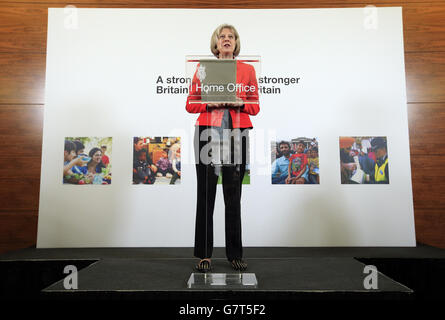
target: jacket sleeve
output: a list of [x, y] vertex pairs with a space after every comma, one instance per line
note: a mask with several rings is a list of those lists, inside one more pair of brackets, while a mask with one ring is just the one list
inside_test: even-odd
[[260, 111], [259, 100], [259, 93], [257, 80], [255, 70], [253, 66], [249, 65], [248, 71], [249, 73], [249, 83], [246, 84], [249, 86], [254, 86], [255, 90], [251, 92], [247, 92], [245, 100], [247, 101], [252, 100], [250, 101], [254, 101], [257, 103], [245, 103], [243, 109], [242, 107], [242, 112], [245, 112], [250, 115], [256, 115]]
[[192, 82], [189, 88], [189, 94], [187, 98], [186, 107], [187, 112], [192, 113], [199, 113], [206, 112], [207, 110], [207, 105], [206, 103], [202, 103], [192, 102], [195, 100], [200, 100], [201, 98], [200, 80], [197, 77], [197, 71], [196, 71], [193, 78]]

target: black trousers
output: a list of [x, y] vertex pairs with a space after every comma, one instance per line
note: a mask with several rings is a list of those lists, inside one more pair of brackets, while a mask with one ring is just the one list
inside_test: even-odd
[[[204, 146], [210, 142], [211, 138], [201, 141], [200, 138], [202, 133], [207, 127], [196, 127], [195, 136], [195, 150], [197, 182], [197, 198], [194, 255], [201, 259], [212, 257], [213, 247], [213, 216], [218, 177], [216, 174], [218, 171], [214, 165], [203, 162], [200, 156]], [[233, 147], [236, 143], [240, 143], [240, 149], [242, 154], [241, 161], [228, 166], [221, 166], [220, 170], [222, 174], [222, 184], [225, 207], [225, 228], [226, 254], [229, 261], [242, 258], [243, 254], [242, 241], [241, 218], [241, 198], [242, 184], [248, 159], [248, 128], [241, 130], [241, 139], [236, 141], [232, 138], [231, 144], [233, 152]]]

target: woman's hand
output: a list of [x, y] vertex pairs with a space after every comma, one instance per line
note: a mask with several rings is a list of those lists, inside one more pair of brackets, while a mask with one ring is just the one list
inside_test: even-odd
[[227, 103], [227, 107], [239, 108], [243, 106], [244, 105], [244, 101], [241, 98], [237, 97], [236, 98], [236, 102], [232, 103]]
[[226, 107], [226, 103], [208, 103], [207, 106], [207, 108], [221, 108]]
[[207, 108], [226, 108], [230, 107], [235, 108], [239, 108], [243, 106], [244, 105], [244, 101], [241, 98], [237, 97], [236, 100], [236, 102], [226, 103], [209, 103], [207, 104]]

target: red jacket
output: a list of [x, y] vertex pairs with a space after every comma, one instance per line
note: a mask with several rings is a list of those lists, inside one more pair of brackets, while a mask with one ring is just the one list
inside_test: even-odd
[[[224, 112], [224, 108], [212, 108], [211, 110], [207, 110], [207, 103], [192, 103], [191, 100], [200, 100], [201, 92], [200, 87], [196, 91], [197, 83], [200, 86], [200, 82], [195, 73], [187, 100], [186, 109], [189, 113], [200, 113], [195, 126], [213, 126], [217, 127], [221, 126], [222, 119]], [[237, 84], [241, 84], [244, 86], [254, 87], [254, 90], [247, 92], [237, 92], [237, 96], [245, 101], [252, 100], [258, 101], [258, 88], [255, 71], [253, 66], [237, 61]], [[249, 115], [255, 115], [260, 111], [259, 103], [246, 103], [243, 108], [229, 108], [229, 111], [232, 118], [232, 124], [233, 128], [249, 128], [253, 127], [249, 117]]]

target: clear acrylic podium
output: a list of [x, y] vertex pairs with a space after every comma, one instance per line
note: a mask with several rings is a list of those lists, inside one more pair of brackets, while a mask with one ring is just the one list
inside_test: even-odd
[[[231, 172], [240, 171], [240, 165], [244, 165], [249, 162], [248, 156], [243, 160], [243, 150], [249, 147], [241, 147], [248, 143], [248, 138], [244, 137], [239, 129], [234, 130], [228, 125], [230, 116], [229, 109], [259, 104], [259, 95], [258, 78], [260, 74], [261, 56], [239, 56], [235, 59], [218, 59], [214, 56], [192, 55], [186, 57], [186, 76], [189, 82], [189, 93], [187, 103], [193, 105], [213, 104], [212, 108], [218, 107], [227, 117], [222, 119], [220, 127], [207, 125], [210, 128], [195, 136], [195, 149], [205, 140], [210, 150], [204, 152], [200, 149], [195, 153], [196, 164], [206, 164], [206, 177], [214, 173], [217, 176], [221, 176], [225, 167], [232, 167]], [[258, 282], [255, 274], [238, 272], [234, 270], [232, 273], [192, 273], [187, 283], [188, 289], [219, 289], [224, 290], [257, 288]], [[240, 186], [242, 181], [234, 179], [232, 182], [229, 177], [229, 182]], [[216, 181], [212, 175], [212, 183]], [[206, 178], [205, 185], [209, 184]]]
[[258, 282], [255, 273], [192, 273], [187, 283], [188, 288], [193, 289], [244, 289], [257, 288]]

